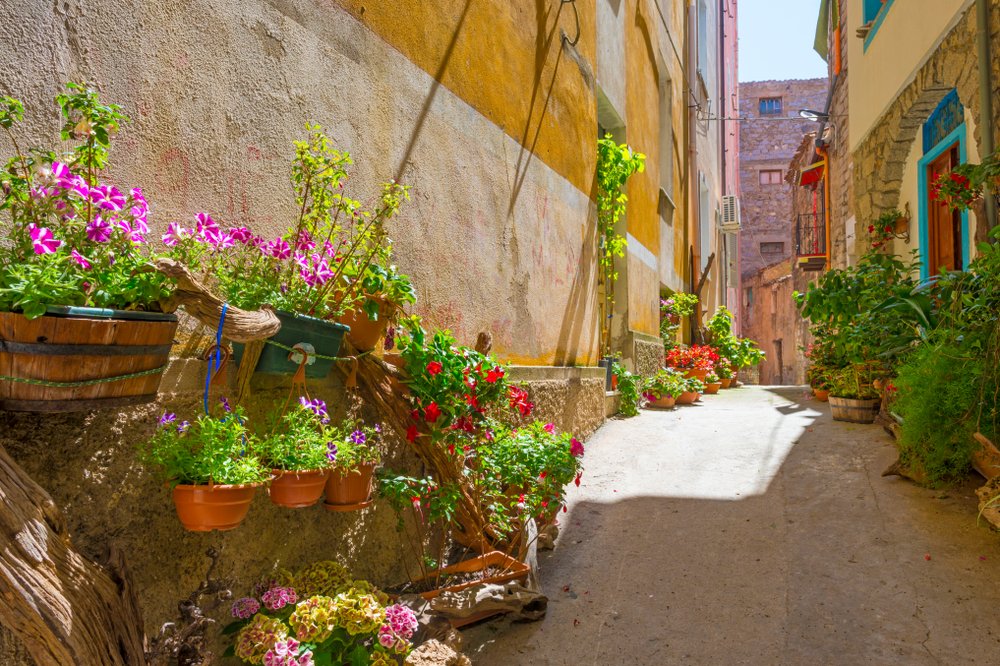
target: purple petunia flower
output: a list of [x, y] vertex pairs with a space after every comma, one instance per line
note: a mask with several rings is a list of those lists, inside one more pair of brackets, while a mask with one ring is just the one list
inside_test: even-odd
[[355, 430], [350, 434], [349, 438], [353, 443], [357, 445], [361, 445], [365, 443], [367, 438], [364, 432], [360, 430]]
[[254, 239], [253, 233], [245, 226], [231, 228], [228, 233], [233, 240], [242, 244], [246, 244], [252, 242]]
[[104, 185], [91, 188], [89, 192], [90, 198], [100, 209], [115, 212], [121, 211], [125, 205], [126, 201], [125, 196], [113, 186]]
[[178, 424], [177, 429], [178, 434], [184, 434], [190, 426], [190, 421], [185, 420]]
[[38, 227], [30, 223], [29, 228], [34, 252], [39, 255], [48, 254], [52, 254], [64, 243], [54, 237], [54, 235], [50, 229], [43, 227]]
[[165, 413], [160, 417], [159, 422], [160, 426], [165, 426], [172, 423], [176, 420], [176, 415], [173, 413]]
[[96, 216], [86, 228], [86, 234], [89, 241], [100, 243], [107, 242], [110, 238], [114, 229], [109, 223], [99, 216]]
[[280, 260], [285, 260], [292, 256], [292, 248], [284, 239], [278, 238], [266, 243], [261, 246], [261, 250], [265, 255], [273, 257]]
[[220, 402], [222, 406], [224, 411], [228, 413], [232, 411], [232, 408], [226, 396], [220, 397]]
[[162, 242], [169, 247], [173, 247], [190, 235], [190, 231], [186, 229], [177, 222], [172, 222], [168, 224], [166, 233], [163, 234], [161, 238]]
[[337, 445], [332, 442], [327, 442], [327, 451], [326, 458], [331, 462], [335, 462], [337, 457], [338, 449]]

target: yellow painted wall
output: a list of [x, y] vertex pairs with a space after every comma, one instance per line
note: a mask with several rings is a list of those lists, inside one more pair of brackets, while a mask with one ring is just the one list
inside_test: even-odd
[[[866, 51], [863, 40], [850, 35], [848, 41], [850, 127], [851, 150], [854, 151], [900, 92], [913, 78], [927, 56], [955, 24], [964, 11], [973, 4], [973, 0], [896, 0], [889, 9]], [[849, 33], [853, 33], [863, 23], [863, 0], [848, 0]]]
[[[573, 5], [555, 1], [515, 2], [508, 0], [394, 0], [390, 2], [372, 2], [368, 0], [337, 0], [340, 4], [408, 58], [522, 144], [581, 191], [591, 195], [596, 159], [596, 95], [578, 63], [562, 51], [560, 30], [572, 37], [577, 33]], [[576, 48], [592, 78], [595, 59], [595, 0], [578, 0], [574, 3], [579, 20], [580, 38]]]

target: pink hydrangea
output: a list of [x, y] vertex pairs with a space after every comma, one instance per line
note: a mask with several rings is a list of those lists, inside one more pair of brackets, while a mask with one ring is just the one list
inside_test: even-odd
[[260, 607], [260, 603], [255, 599], [251, 597], [243, 597], [234, 602], [232, 606], [232, 616], [239, 619], [248, 619], [259, 611]]
[[413, 610], [407, 606], [400, 604], [396, 604], [386, 608], [386, 622], [391, 628], [393, 632], [407, 639], [411, 638], [418, 628], [418, 624], [416, 616]]
[[300, 655], [298, 654], [300, 645], [298, 641], [293, 638], [289, 638], [276, 644], [263, 656], [263, 666], [313, 666], [312, 652], [307, 650]]
[[273, 587], [265, 592], [262, 596], [261, 599], [265, 607], [272, 611], [277, 611], [288, 605], [296, 603], [297, 599], [294, 589], [287, 587]]

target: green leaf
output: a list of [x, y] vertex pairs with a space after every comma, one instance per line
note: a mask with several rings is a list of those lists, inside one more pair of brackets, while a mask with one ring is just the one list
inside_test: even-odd
[[367, 666], [369, 663], [369, 651], [363, 646], [357, 646], [349, 655], [349, 662], [351, 666]]

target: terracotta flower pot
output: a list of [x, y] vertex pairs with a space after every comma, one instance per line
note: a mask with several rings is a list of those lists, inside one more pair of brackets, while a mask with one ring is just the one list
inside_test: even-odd
[[377, 301], [378, 305], [378, 319], [372, 321], [362, 307], [347, 312], [338, 319], [340, 323], [350, 327], [347, 337], [353, 346], [359, 351], [369, 351], [375, 349], [385, 337], [388, 325], [393, 308], [383, 297], [373, 297], [369, 300]]
[[827, 402], [829, 398], [829, 390], [823, 389], [814, 389], [813, 392], [816, 399], [821, 402]]
[[728, 389], [730, 388], [733, 381], [732, 378], [723, 378], [719, 381], [721, 381], [721, 388], [724, 389]]
[[720, 382], [706, 384], [705, 393], [709, 395], [713, 395], [718, 393], [722, 386], [721, 380]]
[[709, 370], [705, 369], [690, 368], [690, 369], [685, 370], [685, 377], [690, 378], [695, 378], [702, 381], [708, 376]]
[[261, 483], [237, 485], [181, 485], [175, 486], [172, 493], [178, 517], [186, 530], [198, 532], [231, 530], [239, 525], [247, 514], [257, 488]]
[[276, 505], [288, 508], [301, 508], [311, 506], [317, 502], [322, 496], [330, 470], [324, 469], [293, 471], [275, 469], [271, 471], [274, 475], [268, 490], [271, 501]]
[[652, 400], [648, 402], [647, 407], [658, 408], [664, 408], [669, 409], [674, 407], [676, 403], [676, 400], [674, 396], [665, 395], [657, 400]]
[[370, 505], [372, 492], [375, 464], [368, 463], [360, 465], [357, 470], [346, 472], [336, 467], [332, 470], [326, 482], [325, 491], [326, 498], [325, 503], [326, 508], [333, 511], [349, 511], [359, 509]]
[[692, 404], [700, 398], [700, 394], [696, 392], [682, 392], [676, 399], [676, 404], [681, 405], [687, 405]]

